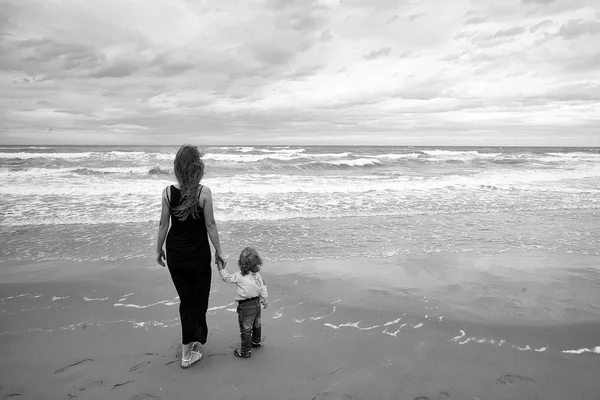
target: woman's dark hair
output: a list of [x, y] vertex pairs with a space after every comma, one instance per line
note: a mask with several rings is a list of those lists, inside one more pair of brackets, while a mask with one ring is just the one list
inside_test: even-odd
[[246, 275], [250, 272], [254, 273], [259, 272], [262, 264], [262, 260], [258, 253], [253, 247], [247, 247], [242, 250], [239, 257], [238, 264], [242, 275]]
[[199, 151], [197, 147], [189, 145], [184, 145], [178, 151], [174, 161], [174, 172], [180, 186], [181, 194], [180, 206], [175, 207], [173, 214], [180, 220], [185, 221], [191, 214], [192, 218], [196, 218], [200, 215], [201, 209], [199, 202], [199, 187], [201, 179], [203, 178], [205, 165], [201, 158], [203, 154]]

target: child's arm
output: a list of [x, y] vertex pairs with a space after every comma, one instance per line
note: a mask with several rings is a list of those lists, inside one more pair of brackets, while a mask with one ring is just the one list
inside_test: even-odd
[[260, 284], [259, 287], [259, 292], [260, 302], [266, 310], [267, 307], [268, 309], [268, 293], [266, 283], [263, 279], [261, 275], [257, 273], [258, 280]]
[[219, 274], [221, 278], [224, 282], [229, 283], [235, 284], [236, 282], [237, 274], [229, 274], [227, 270], [225, 269], [225, 265], [221, 263], [217, 263], [217, 267], [219, 270]]

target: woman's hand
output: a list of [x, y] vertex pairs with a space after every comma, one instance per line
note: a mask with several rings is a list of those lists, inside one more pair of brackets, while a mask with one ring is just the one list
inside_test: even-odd
[[218, 269], [221, 270], [225, 268], [227, 264], [222, 255], [222, 253], [218, 252], [216, 252], [215, 255], [215, 264], [216, 264]]
[[163, 267], [165, 267], [166, 266], [165, 261], [165, 257], [166, 259], [165, 253], [163, 249], [161, 249], [157, 256], [157, 263]]

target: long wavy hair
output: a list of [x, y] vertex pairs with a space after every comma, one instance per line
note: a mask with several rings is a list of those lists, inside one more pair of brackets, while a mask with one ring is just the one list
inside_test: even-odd
[[253, 247], [247, 247], [242, 250], [238, 260], [238, 264], [240, 271], [242, 275], [246, 275], [251, 272], [255, 273], [260, 271], [260, 268], [262, 264], [262, 260], [258, 253]]
[[177, 153], [174, 162], [174, 172], [179, 184], [182, 197], [179, 206], [175, 207], [173, 213], [179, 220], [184, 221], [189, 217], [195, 218], [199, 217], [201, 210], [199, 199], [199, 186], [204, 174], [205, 165], [202, 159], [203, 154], [199, 151], [197, 147], [189, 145], [183, 145]]

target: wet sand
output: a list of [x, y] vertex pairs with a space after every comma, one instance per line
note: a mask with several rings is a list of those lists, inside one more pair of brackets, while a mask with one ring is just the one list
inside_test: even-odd
[[[416, 259], [390, 258], [267, 263], [263, 269], [270, 291], [270, 307], [263, 311], [264, 348], [254, 350], [251, 359], [236, 359], [231, 352], [239, 343], [233, 288], [219, 281], [215, 270], [208, 318], [210, 333], [203, 359], [187, 371], [179, 368], [180, 335], [176, 295], [166, 269], [138, 262], [43, 263], [0, 266], [0, 399], [422, 399], [600, 399], [600, 336], [600, 318], [592, 292], [598, 288], [596, 261], [583, 257], [553, 269], [566, 260], [556, 259], [554, 264], [541, 256], [505, 255], [492, 257], [473, 255], [442, 255]], [[571, 267], [572, 291], [553, 294], [551, 290], [566, 269]], [[544, 273], [526, 273], [509, 279], [511, 270], [524, 263], [533, 272], [538, 264], [545, 264]]]

